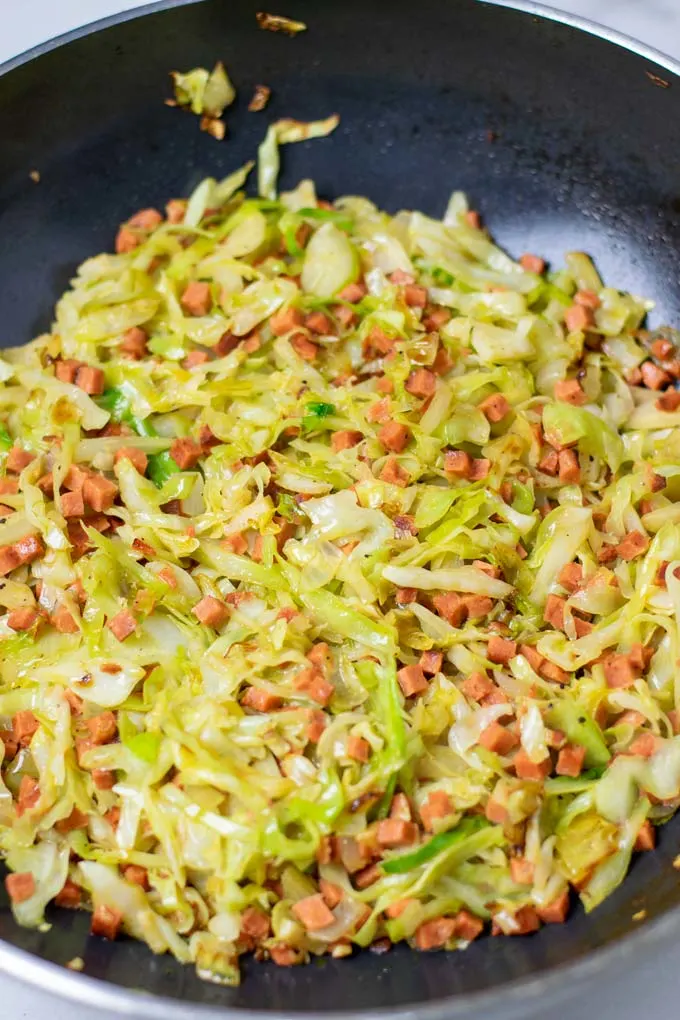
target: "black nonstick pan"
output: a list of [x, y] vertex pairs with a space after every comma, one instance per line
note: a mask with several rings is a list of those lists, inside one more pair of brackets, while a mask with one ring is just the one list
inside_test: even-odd
[[[284, 115], [312, 120], [338, 111], [342, 125], [329, 139], [286, 148], [282, 184], [289, 187], [304, 175], [316, 180], [321, 195], [365, 194], [392, 211], [407, 205], [440, 215], [453, 187], [466, 190], [501, 243], [515, 254], [534, 250], [557, 262], [566, 249], [590, 251], [606, 279], [656, 300], [653, 324], [680, 322], [680, 66], [652, 52], [529, 4], [507, 7], [466, 0], [291, 0], [281, 12], [307, 22], [310, 30], [295, 39], [258, 30], [252, 0], [215, 0], [177, 5], [170, 0], [74, 34], [6, 65], [0, 79], [0, 346], [22, 344], [49, 326], [53, 304], [82, 258], [112, 246], [115, 229], [132, 211], [190, 191], [204, 175], [222, 176], [254, 154], [268, 122]], [[568, 922], [523, 938], [483, 938], [464, 953], [414, 954], [403, 948], [289, 970], [248, 962], [240, 989], [226, 989], [199, 981], [192, 971], [127, 939], [111, 943], [88, 936], [88, 915], [54, 910], [49, 932], [23, 931], [14, 924], [5, 898], [0, 894], [0, 965], [13, 975], [121, 1015], [154, 1018], [277, 1014], [415, 1017], [431, 1020], [467, 1016], [548, 1015], [562, 992], [622, 966], [634, 966], [680, 936], [680, 877], [671, 864], [680, 849], [680, 817], [662, 829], [658, 851], [640, 856], [622, 887], [590, 916], [577, 909]], [[242, 96], [229, 114], [229, 136], [221, 144], [198, 130], [196, 119], [163, 105], [169, 93], [168, 71], [215, 63], [223, 58]], [[274, 96], [265, 114], [248, 114], [246, 103], [258, 81], [270, 85]], [[77, 955], [84, 960], [84, 975], [64, 968]]]

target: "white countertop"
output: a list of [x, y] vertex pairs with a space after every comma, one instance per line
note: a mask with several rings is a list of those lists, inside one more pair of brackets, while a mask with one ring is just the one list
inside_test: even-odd
[[[133, 0], [0, 0], [3, 17], [0, 35], [0, 63], [48, 39], [87, 23], [138, 6]], [[553, 5], [620, 31], [673, 56], [680, 57], [680, 0], [562, 0]], [[678, 1009], [667, 1004], [680, 1001], [680, 948], [671, 947], [652, 964], [620, 979], [608, 989], [606, 1002], [599, 996], [596, 1008], [598, 1020], [631, 1020], [640, 1016], [674, 1015]], [[39, 993], [0, 976], [0, 1017], [4, 1020], [93, 1020], [114, 1020], [100, 1011], [79, 1009], [46, 993]], [[593, 1014], [594, 1002], [587, 1004], [577, 1001], [560, 1009], [560, 1020], [579, 1020], [584, 1013]]]

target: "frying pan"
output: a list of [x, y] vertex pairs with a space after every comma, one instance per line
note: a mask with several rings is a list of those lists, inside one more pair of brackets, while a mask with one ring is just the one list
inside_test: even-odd
[[[607, 281], [655, 299], [654, 323], [680, 323], [680, 65], [618, 36], [528, 3], [511, 8], [464, 0], [289, 0], [284, 12], [308, 23], [309, 31], [292, 39], [256, 28], [257, 0], [211, 0], [184, 4], [165, 1], [64, 37], [5, 65], [0, 82], [0, 344], [20, 344], [49, 327], [53, 304], [82, 258], [111, 246], [116, 225], [137, 209], [189, 192], [204, 175], [222, 176], [252, 156], [269, 120], [288, 115], [310, 120], [338, 111], [342, 126], [328, 139], [285, 148], [284, 187], [311, 176], [321, 195], [364, 194], [391, 210], [410, 206], [440, 216], [453, 187], [466, 190], [502, 244], [515, 254], [533, 250], [557, 262], [566, 249], [590, 251]], [[348, 961], [326, 959], [292, 971], [247, 961], [241, 988], [227, 989], [201, 982], [192, 971], [127, 939], [112, 943], [88, 937], [89, 916], [54, 909], [49, 932], [25, 931], [14, 925], [6, 899], [0, 898], [0, 965], [11, 974], [101, 1009], [150, 1018], [220, 1017], [245, 1010], [255, 1017], [330, 1014], [366, 1019], [387, 1011], [394, 1017], [441, 1020], [445, 1017], [528, 1015], [534, 1002], [544, 1016], [565, 991], [643, 959], [680, 935], [680, 883], [671, 863], [680, 848], [680, 817], [662, 829], [658, 851], [639, 856], [623, 886], [588, 918], [579, 907], [567, 923], [523, 938], [483, 938], [464, 953], [415, 954], [400, 946], [384, 957], [365, 952]], [[196, 118], [165, 106], [169, 70], [212, 64], [222, 57], [241, 93], [222, 144], [199, 132]], [[274, 96], [266, 113], [247, 113], [247, 101], [259, 81], [270, 85]], [[76, 955], [84, 958], [85, 974], [74, 974], [63, 966]]]

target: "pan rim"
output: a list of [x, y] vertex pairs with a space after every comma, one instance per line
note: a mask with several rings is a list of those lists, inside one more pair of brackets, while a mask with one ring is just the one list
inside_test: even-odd
[[[473, 1008], [481, 1019], [502, 1006], [505, 1020], [517, 1015], [549, 994], [563, 1000], [595, 978], [605, 968], [620, 968], [643, 948], [650, 950], [661, 946], [680, 933], [680, 910], [678, 906], [663, 916], [571, 962], [556, 966], [538, 977], [521, 977], [493, 989], [445, 997], [429, 1003], [324, 1012], [322, 1017], [331, 1020], [384, 1020], [388, 1014], [396, 1020], [459, 1020]], [[47, 990], [77, 1005], [105, 1010], [122, 1017], [143, 1017], [147, 1020], [185, 1020], [189, 1011], [202, 1020], [224, 1020], [229, 1017], [251, 1020], [270, 1020], [275, 1013], [277, 1020], [311, 1020], [314, 1015], [310, 1010], [279, 1011], [227, 1006], [214, 1006], [136, 991], [65, 968], [0, 940], [0, 973], [43, 991]], [[625, 49], [680, 78], [680, 61], [632, 37], [587, 18], [531, 0], [477, 0], [490, 6], [505, 8], [577, 29]], [[196, 3], [203, 0], [155, 0], [86, 24], [38, 44], [0, 64], [0, 77], [57, 48], [104, 29], [154, 13]]]

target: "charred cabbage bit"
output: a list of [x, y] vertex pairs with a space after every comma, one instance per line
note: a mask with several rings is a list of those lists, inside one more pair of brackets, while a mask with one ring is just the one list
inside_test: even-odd
[[[566, 918], [573, 894], [591, 911], [623, 881], [633, 853], [653, 849], [656, 829], [680, 804], [679, 640], [680, 600], [680, 355], [677, 331], [642, 327], [650, 303], [606, 285], [584, 253], [568, 253], [564, 268], [550, 269], [532, 252], [515, 261], [495, 245], [462, 194], [453, 193], [442, 221], [412, 211], [390, 216], [360, 196], [321, 201], [311, 180], [277, 194], [278, 144], [329, 133], [338, 122], [274, 123], [260, 151], [260, 198], [244, 197], [250, 162], [221, 181], [206, 179], [188, 197], [133, 213], [117, 232], [115, 252], [87, 259], [57, 307], [53, 331], [0, 358], [0, 844], [14, 916], [20, 925], [41, 926], [47, 904], [90, 910], [93, 933], [109, 938], [125, 933], [194, 966], [204, 979], [234, 985], [244, 952], [286, 966], [404, 940], [418, 950], [463, 948], [486, 929], [515, 936]], [[208, 79], [196, 71], [182, 78], [183, 100], [204, 110]]]
[[258, 189], [261, 197], [272, 200], [276, 199], [278, 175], [280, 167], [279, 145], [304, 141], [327, 136], [335, 130], [339, 123], [339, 116], [334, 114], [323, 120], [308, 122], [303, 122], [288, 118], [282, 119], [270, 125], [263, 141], [258, 148]]
[[261, 112], [267, 105], [271, 95], [271, 89], [265, 85], [259, 84], [255, 86], [253, 95], [249, 103], [248, 108], [249, 112]]
[[256, 12], [256, 21], [261, 29], [273, 32], [282, 32], [287, 35], [294, 36], [307, 29], [307, 25], [302, 22], [294, 20], [285, 16], [271, 14], [264, 12]]
[[219, 140], [223, 139], [226, 131], [226, 125], [221, 118], [224, 110], [234, 102], [236, 95], [235, 89], [221, 60], [210, 73], [204, 68], [197, 68], [185, 73], [170, 72], [173, 80], [174, 98], [166, 101], [167, 105], [177, 106], [190, 111], [200, 117], [200, 128]]

